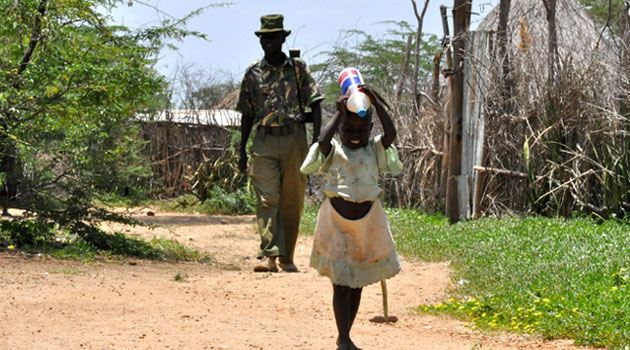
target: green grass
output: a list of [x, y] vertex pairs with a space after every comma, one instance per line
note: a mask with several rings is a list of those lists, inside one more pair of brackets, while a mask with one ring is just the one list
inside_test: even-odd
[[449, 225], [447, 219], [437, 216], [426, 216], [412, 210], [387, 209], [398, 250], [403, 254], [414, 256], [427, 261], [449, 261], [453, 269], [452, 298], [447, 302], [436, 305], [419, 305], [417, 311], [441, 314], [445, 313], [469, 320], [473, 327], [490, 330], [496, 329], [542, 335], [545, 339], [572, 338], [579, 344], [606, 347], [613, 349], [625, 349], [630, 342], [630, 240], [630, 226], [613, 222], [598, 223], [589, 219], [514, 218], [484, 219]]
[[254, 194], [246, 189], [240, 189], [231, 193], [227, 193], [219, 187], [215, 187], [210, 197], [206, 201], [201, 202], [193, 195], [184, 195], [170, 200], [148, 201], [141, 203], [144, 205], [151, 205], [169, 211], [207, 214], [210, 215], [235, 215], [254, 214], [256, 209], [256, 198]]
[[187, 282], [188, 280], [188, 275], [184, 272], [183, 274], [181, 271], [177, 271], [173, 278], [173, 281], [178, 282]]
[[300, 223], [300, 227], [299, 231], [300, 235], [305, 235], [309, 236], [314, 234], [315, 229], [319, 207], [313, 203], [307, 202], [303, 210], [301, 219]]
[[80, 275], [84, 273], [84, 272], [79, 270], [75, 268], [66, 268], [62, 269], [57, 269], [49, 270], [48, 273], [50, 274], [54, 274], [73, 275]]

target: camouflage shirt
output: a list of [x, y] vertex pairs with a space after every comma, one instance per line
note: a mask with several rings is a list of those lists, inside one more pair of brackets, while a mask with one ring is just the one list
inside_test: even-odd
[[283, 126], [301, 119], [300, 102], [298, 96], [297, 81], [300, 85], [300, 96], [303, 108], [305, 108], [314, 102], [319, 101], [323, 98], [305, 62], [297, 57], [293, 60], [285, 56], [285, 60], [281, 67], [276, 67], [268, 63], [265, 59], [257, 61], [248, 68], [242, 81], [237, 108], [243, 115], [252, 118], [254, 123], [259, 123], [266, 126]]

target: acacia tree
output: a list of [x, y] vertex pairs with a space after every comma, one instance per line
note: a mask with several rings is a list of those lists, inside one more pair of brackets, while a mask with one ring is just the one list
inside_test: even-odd
[[[401, 65], [405, 60], [405, 54], [407, 46], [407, 37], [411, 35], [416, 36], [416, 30], [408, 23], [404, 21], [388, 21], [383, 23], [389, 26], [382, 37], [376, 37], [360, 30], [343, 31], [341, 39], [334, 45], [332, 50], [320, 53], [326, 57], [323, 63], [310, 65], [311, 69], [317, 77], [319, 85], [323, 87], [325, 94], [333, 101], [340, 93], [340, 89], [337, 79], [337, 75], [343, 68], [352, 67], [359, 69], [366, 83], [377, 88], [386, 95], [394, 96], [400, 82]], [[424, 35], [423, 39], [419, 46], [419, 53], [418, 74], [420, 78], [427, 77], [432, 68], [431, 56], [438, 50], [439, 44], [435, 35]], [[413, 63], [407, 59], [408, 71], [413, 71]]]
[[214, 109], [218, 107], [223, 101], [225, 97], [239, 88], [239, 81], [232, 74], [225, 71], [214, 69], [208, 69], [191, 64], [188, 64], [178, 67], [176, 76], [173, 80], [174, 89], [175, 89], [174, 95], [179, 96], [179, 101], [171, 101], [180, 108], [193, 110]]
[[159, 26], [133, 32], [124, 27], [107, 25], [107, 17], [103, 13], [122, 2], [118, 0], [0, 0], [0, 83], [0, 160], [4, 160], [0, 171], [4, 180], [5, 193], [11, 197], [12, 205], [36, 214], [39, 219], [52, 221], [75, 230], [85, 229], [98, 220], [113, 218], [107, 211], [95, 208], [93, 202], [100, 194], [125, 185], [133, 186], [138, 178], [148, 175], [148, 167], [138, 151], [142, 145], [136, 137], [135, 113], [160, 106], [167, 82], [153, 67], [157, 53], [167, 39], [179, 39], [187, 35], [203, 35], [183, 29], [187, 19], [199, 13], [201, 9], [180, 20], [167, 20]]
[[597, 23], [604, 27], [609, 27], [613, 33], [613, 34], [618, 35], [622, 29], [618, 20], [620, 14], [626, 11], [627, 1], [611, 0], [580, 0], [589, 14], [590, 14]]

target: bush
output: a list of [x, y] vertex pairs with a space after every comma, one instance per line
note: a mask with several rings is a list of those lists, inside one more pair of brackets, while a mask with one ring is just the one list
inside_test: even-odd
[[1, 223], [0, 227], [3, 236], [8, 236], [8, 243], [19, 246], [26, 246], [39, 247], [52, 242], [55, 234], [55, 226], [46, 222], [34, 221], [6, 220]]
[[201, 212], [209, 214], [226, 214], [230, 215], [237, 214], [250, 214], [255, 212], [257, 199], [251, 186], [247, 186], [243, 188], [239, 188], [229, 193], [221, 187], [216, 186], [211, 189], [205, 202], [201, 204]]
[[[190, 178], [192, 194], [202, 203], [195, 207], [196, 211], [208, 214], [249, 214], [255, 211], [257, 199], [248, 176], [240, 171], [238, 167], [239, 157], [236, 153], [236, 146], [240, 138], [240, 132], [234, 131], [231, 135], [230, 146], [216, 160], [205, 159]], [[181, 198], [178, 202], [182, 202]]]

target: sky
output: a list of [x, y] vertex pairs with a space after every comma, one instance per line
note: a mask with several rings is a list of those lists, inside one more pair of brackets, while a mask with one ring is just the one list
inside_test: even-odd
[[[172, 43], [180, 48], [176, 51], [164, 49], [159, 56], [157, 67], [162, 74], [171, 77], [179, 65], [190, 65], [213, 71], [222, 71], [235, 77], [239, 80], [248, 66], [263, 55], [258, 39], [253, 32], [260, 29], [260, 16], [265, 14], [280, 13], [284, 15], [284, 28], [292, 31], [285, 41], [284, 52], [291, 48], [299, 48], [306, 63], [316, 63], [324, 57], [317, 54], [332, 47], [338, 40], [343, 30], [361, 30], [377, 37], [383, 36], [383, 32], [390, 27], [383, 21], [406, 21], [416, 29], [417, 23], [411, 0], [233, 0], [230, 5], [208, 8], [200, 15], [190, 20], [187, 27], [206, 34], [210, 41], [192, 38]], [[111, 13], [113, 22], [134, 29], [159, 24], [167, 15], [180, 18], [194, 10], [209, 5], [222, 3], [217, 1], [203, 0], [134, 0], [132, 7], [128, 6], [126, 1]], [[443, 36], [439, 7], [445, 4], [450, 23], [452, 16], [453, 0], [430, 0], [423, 24], [423, 32]], [[475, 27], [499, 0], [480, 0], [472, 3], [471, 30]], [[416, 0], [419, 13], [424, 5], [424, 0]]]

